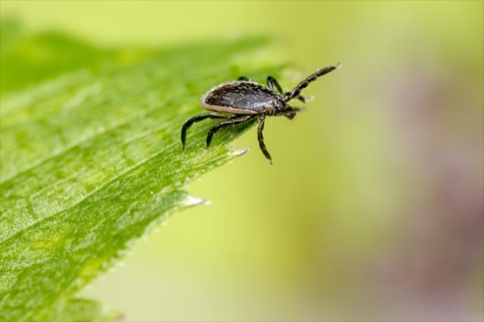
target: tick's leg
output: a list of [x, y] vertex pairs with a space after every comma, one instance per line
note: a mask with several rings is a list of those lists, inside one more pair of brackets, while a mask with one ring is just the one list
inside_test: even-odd
[[[283, 94], [283, 91], [281, 87], [275, 78], [268, 76], [267, 79], [267, 85], [270, 89], [274, 90], [274, 88], [281, 94]], [[300, 95], [296, 97], [299, 100], [304, 103], [312, 99], [312, 97], [305, 97]], [[290, 92], [287, 92], [283, 95], [290, 95]]]
[[227, 119], [233, 117], [233, 115], [228, 116], [228, 115], [219, 114], [213, 113], [205, 113], [207, 114], [202, 114], [195, 116], [191, 118], [183, 125], [181, 133], [181, 141], [183, 146], [183, 150], [185, 148], [186, 134], [187, 130], [195, 123], [206, 119]]
[[296, 112], [288, 112], [285, 114], [283, 115], [290, 120], [294, 119], [295, 115], [296, 117]]
[[291, 107], [281, 110], [276, 114], [274, 115], [279, 116], [283, 116], [291, 120], [296, 116], [297, 112], [304, 110], [304, 108], [292, 107]]
[[244, 123], [248, 121], [254, 117], [254, 115], [233, 115], [234, 119], [222, 122], [218, 124], [211, 128], [207, 136], [206, 141], [206, 146], [209, 147], [212, 140], [213, 135], [219, 130], [225, 127], [232, 126], [239, 124]]
[[268, 76], [267, 79], [267, 85], [270, 89], [274, 90], [274, 88], [281, 94], [283, 94], [282, 88], [281, 87], [277, 81], [276, 79], [271, 76]]
[[299, 100], [304, 103], [305, 103], [314, 99], [314, 96], [304, 96], [300, 95], [295, 98]]
[[238, 79], [240, 81], [251, 81], [248, 77], [244, 76], [240, 76]]
[[304, 80], [297, 85], [290, 93], [286, 93], [284, 99], [286, 103], [294, 98], [298, 98], [300, 95], [301, 90], [302, 90], [307, 87], [310, 83], [314, 81], [320, 77], [340, 67], [340, 66], [339, 62], [336, 66], [328, 66], [324, 68], [318, 70], [314, 73], [309, 76]]
[[[267, 79], [267, 85], [270, 89], [274, 90], [274, 88], [281, 94], [283, 94], [283, 91], [276, 79], [271, 76], [268, 76]], [[312, 97], [304, 97], [300, 95], [296, 97], [299, 100], [304, 103], [312, 99]], [[283, 95], [287, 96], [290, 95], [290, 92], [287, 92]]]
[[[313, 96], [305, 96], [299, 95], [296, 97], [295, 98], [304, 103], [313, 99]], [[290, 92], [287, 92], [283, 94], [285, 95], [283, 96], [287, 97], [292, 94]]]
[[263, 134], [264, 125], [265, 121], [265, 115], [261, 115], [260, 118], [260, 122], [258, 126], [258, 139], [260, 148], [265, 157], [269, 160], [271, 165], [272, 165], [272, 159], [269, 153], [266, 148], [264, 141]]

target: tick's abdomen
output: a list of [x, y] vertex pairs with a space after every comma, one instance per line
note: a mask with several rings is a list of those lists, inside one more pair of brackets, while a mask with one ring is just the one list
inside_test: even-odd
[[258, 114], [275, 108], [277, 100], [280, 100], [279, 95], [270, 89], [257, 83], [246, 81], [235, 81], [237, 82], [224, 83], [210, 90], [202, 97], [201, 102], [202, 106], [209, 110], [234, 113], [235, 114]]

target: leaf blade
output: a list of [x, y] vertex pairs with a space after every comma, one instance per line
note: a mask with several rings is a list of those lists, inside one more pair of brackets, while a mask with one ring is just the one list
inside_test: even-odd
[[[221, 132], [210, 149], [204, 149], [204, 137], [212, 122], [196, 126], [189, 133], [187, 149], [182, 152], [179, 136], [180, 127], [187, 118], [199, 112], [198, 95], [221, 80], [235, 79], [241, 52], [247, 53], [265, 44], [259, 39], [243, 39], [238, 41], [183, 46], [170, 49], [131, 51], [134, 59], [112, 61], [93, 68], [90, 59], [87, 65], [25, 89], [2, 96], [0, 164], [0, 320], [44, 320], [54, 316], [63, 303], [67, 303], [76, 292], [112, 265], [129, 247], [152, 227], [172, 213], [198, 202], [182, 190], [190, 181], [238, 156], [227, 144], [250, 127], [254, 123]], [[263, 75], [276, 68], [259, 63], [250, 70], [251, 75]], [[204, 67], [194, 71], [188, 63], [197, 59]], [[122, 50], [116, 55], [123, 56]]]

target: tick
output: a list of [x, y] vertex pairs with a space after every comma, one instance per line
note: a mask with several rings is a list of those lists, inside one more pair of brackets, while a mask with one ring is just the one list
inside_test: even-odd
[[207, 119], [223, 119], [226, 120], [212, 127], [208, 133], [206, 140], [206, 146], [209, 147], [214, 134], [221, 129], [227, 127], [242, 124], [249, 122], [255, 118], [259, 118], [258, 133], [258, 140], [260, 148], [265, 157], [272, 163], [272, 159], [264, 144], [263, 131], [266, 117], [271, 116], [283, 116], [291, 120], [295, 117], [296, 113], [302, 110], [301, 108], [293, 107], [288, 104], [292, 99], [297, 99], [304, 103], [308, 99], [300, 95], [301, 91], [318, 78], [340, 67], [339, 63], [334, 66], [328, 66], [318, 70], [299, 83], [296, 87], [289, 92], [284, 93], [277, 80], [270, 76], [267, 77], [267, 86], [251, 81], [248, 77], [240, 77], [235, 81], [223, 83], [212, 88], [201, 97], [200, 104], [204, 109], [219, 113], [207, 113], [198, 115], [191, 118], [183, 125], [181, 132], [181, 140], [184, 150], [187, 130], [195, 123]]

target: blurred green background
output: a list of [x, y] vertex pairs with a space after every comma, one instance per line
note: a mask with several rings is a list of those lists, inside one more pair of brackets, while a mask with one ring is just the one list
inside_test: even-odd
[[318, 68], [341, 61], [344, 67], [315, 83], [304, 92], [316, 97], [294, 121], [276, 118], [267, 120], [265, 138], [275, 164], [272, 168], [259, 151], [254, 129], [234, 143], [239, 148], [251, 146], [252, 151], [232, 164], [222, 167], [189, 187], [191, 193], [211, 201], [211, 205], [194, 208], [177, 215], [135, 248], [122, 265], [96, 282], [82, 294], [99, 299], [125, 313], [128, 321], [194, 320], [198, 321], [363, 320], [415, 320], [450, 321], [483, 319], [484, 188], [483, 29], [484, 3], [479, 1], [229, 1], [67, 1], [1, 1], [2, 18], [15, 16], [31, 31], [54, 29], [70, 33], [103, 46], [133, 45], [168, 46], [180, 43], [255, 34], [272, 35], [276, 43], [269, 51], [276, 61], [292, 61], [301, 73], [288, 75], [281, 83], [285, 90]]

